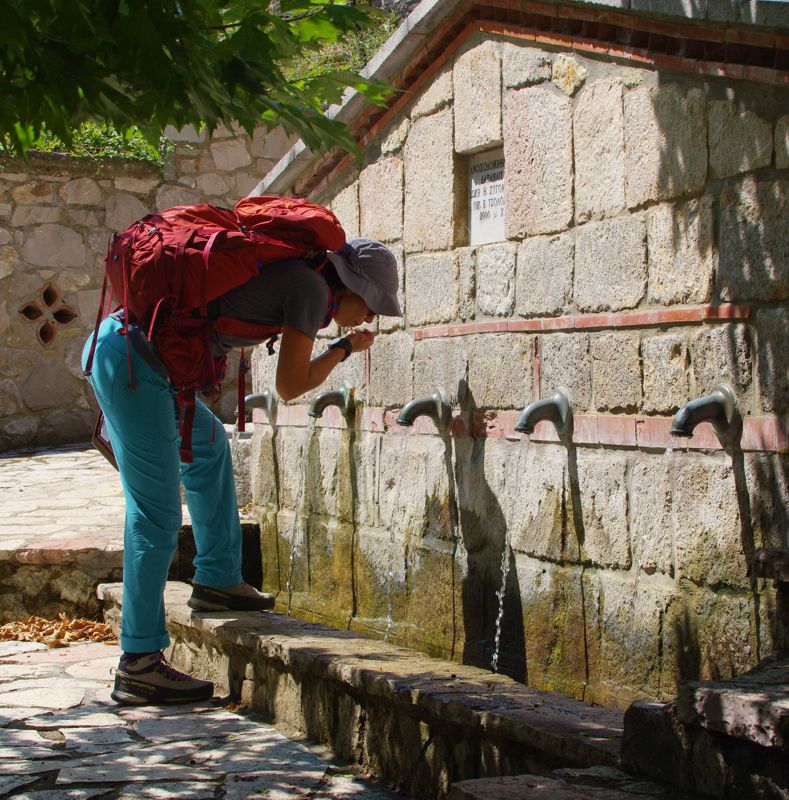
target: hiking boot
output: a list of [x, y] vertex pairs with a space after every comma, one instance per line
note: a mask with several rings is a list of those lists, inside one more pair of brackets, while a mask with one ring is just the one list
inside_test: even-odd
[[251, 586], [243, 582], [235, 586], [220, 589], [204, 586], [196, 583], [192, 584], [192, 594], [188, 602], [190, 608], [200, 611], [262, 611], [274, 608], [275, 602], [274, 595], [260, 592]]
[[177, 670], [168, 663], [162, 652], [141, 655], [136, 660], [123, 656], [115, 675], [115, 686], [111, 696], [116, 702], [126, 705], [187, 703], [212, 698], [214, 686], [212, 682], [196, 679]]

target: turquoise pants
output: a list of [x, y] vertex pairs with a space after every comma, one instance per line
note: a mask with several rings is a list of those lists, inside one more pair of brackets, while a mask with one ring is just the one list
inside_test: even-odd
[[[174, 390], [132, 347], [131, 351], [132, 367], [136, 391], [129, 390], [126, 337], [118, 332], [122, 324], [109, 317], [100, 326], [90, 382], [104, 414], [126, 499], [123, 569], [123, 596], [121, 646], [125, 652], [151, 652], [168, 647], [169, 637], [166, 629], [163, 593], [182, 521], [180, 485], [182, 481], [196, 541], [195, 582], [218, 589], [241, 583], [241, 532], [230, 451], [224, 427], [204, 403], [198, 401], [192, 434], [193, 464], [180, 464], [180, 444]], [[92, 337], [83, 350], [82, 363], [84, 369]]]

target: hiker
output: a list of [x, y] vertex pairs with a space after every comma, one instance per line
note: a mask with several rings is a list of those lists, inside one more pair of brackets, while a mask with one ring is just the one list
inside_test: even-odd
[[[213, 696], [213, 684], [179, 672], [166, 662], [163, 651], [170, 643], [166, 628], [163, 592], [181, 524], [181, 482], [191, 518], [196, 545], [195, 574], [189, 606], [198, 611], [260, 611], [274, 608], [274, 598], [241, 581], [241, 532], [229, 445], [222, 424], [203, 401], [195, 401], [188, 463], [182, 463], [183, 410], [163, 362], [163, 350], [149, 341], [148, 331], [134, 322], [127, 324], [122, 309], [106, 317], [85, 345], [82, 362], [105, 418], [126, 498], [123, 573], [123, 600], [120, 644], [123, 650], [111, 697], [121, 704], [192, 702]], [[373, 346], [374, 333], [357, 327], [373, 321], [376, 315], [401, 316], [396, 259], [391, 251], [378, 241], [358, 237], [318, 259], [301, 258], [262, 264], [258, 274], [226, 292], [208, 306], [208, 312], [239, 323], [238, 330], [248, 335], [255, 325], [281, 330], [275, 387], [281, 398], [289, 401], [322, 384], [340, 362]], [[264, 340], [219, 332], [211, 330], [216, 355]], [[333, 319], [342, 329], [351, 329], [313, 357], [315, 333]]]

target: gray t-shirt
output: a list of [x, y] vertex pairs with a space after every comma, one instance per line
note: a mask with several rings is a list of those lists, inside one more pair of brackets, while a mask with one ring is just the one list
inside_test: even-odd
[[[293, 327], [313, 339], [327, 316], [329, 288], [324, 278], [311, 267], [309, 262], [300, 259], [273, 263], [264, 266], [258, 276], [231, 290], [219, 298], [219, 315], [258, 324]], [[216, 335], [218, 353], [223, 353], [235, 347], [242, 347], [258, 343], [225, 335]]]

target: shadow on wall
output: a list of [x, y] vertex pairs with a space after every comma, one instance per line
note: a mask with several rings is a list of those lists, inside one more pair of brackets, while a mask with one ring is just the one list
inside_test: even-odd
[[[781, 157], [779, 137], [772, 135], [778, 121], [789, 113], [789, 99], [774, 86], [742, 87], [732, 91], [725, 81], [709, 80], [705, 95], [692, 88], [683, 94], [689, 112], [680, 125], [673, 103], [658, 100], [676, 79], [658, 75], [658, 90], [652, 97], [653, 113], [662, 141], [656, 185], [670, 188], [671, 198], [689, 194], [710, 199], [710, 236], [684, 237], [681, 226], [689, 223], [681, 218], [688, 207], [679, 206], [673, 230], [674, 251], [708, 266], [708, 273], [699, 276], [707, 291], [690, 302], [751, 304], [748, 324], [729, 324], [704, 330], [714, 355], [690, 347], [690, 388], [694, 398], [710, 392], [712, 382], [729, 381], [735, 390], [743, 416], [785, 415], [789, 404], [789, 307], [789, 240], [785, 237], [789, 219], [789, 179], [786, 154]], [[739, 445], [728, 449], [740, 520], [740, 545], [749, 570], [750, 648], [758, 661], [782, 642], [778, 617], [767, 582], [751, 574], [753, 551], [759, 547], [789, 548], [789, 460], [786, 453], [743, 454]], [[720, 662], [737, 661], [709, 636], [699, 634], [703, 623], [693, 596], [696, 588], [687, 585], [674, 563], [675, 574], [690, 592], [671, 627], [676, 646], [674, 667], [680, 680], [716, 677]], [[672, 302], [689, 302], [686, 297]]]
[[[522, 603], [514, 552], [509, 545], [506, 520], [496, 495], [487, 482], [484, 469], [487, 438], [459, 437], [456, 441], [456, 480], [461, 534], [467, 557], [467, 568], [461, 589], [464, 638], [461, 662], [490, 670], [494, 652], [499, 601], [497, 594], [502, 587], [504, 552], [508, 547], [509, 567], [505, 584], [497, 671], [525, 684], [528, 680]], [[458, 390], [462, 411], [471, 420], [478, 407], [465, 381], [461, 381]]]

